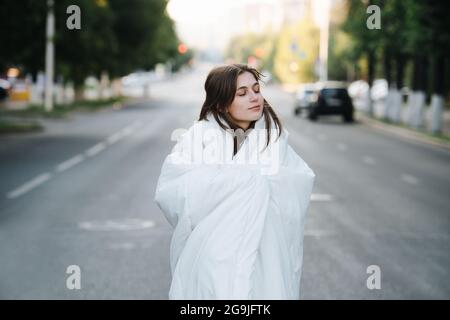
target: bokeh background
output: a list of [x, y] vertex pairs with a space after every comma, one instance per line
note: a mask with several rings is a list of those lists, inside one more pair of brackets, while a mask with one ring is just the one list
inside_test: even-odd
[[[212, 67], [229, 63], [243, 63], [259, 69], [263, 75], [262, 92], [289, 131], [290, 144], [317, 174], [306, 224], [301, 298], [306, 299], [450, 299], [450, 131], [449, 58], [450, 28], [445, 1], [383, 0], [189, 0], [89, 0], [67, 1], [3, 0], [0, 10], [0, 299], [166, 299], [170, 284], [169, 252], [172, 229], [153, 200], [161, 165], [175, 143], [172, 134], [177, 129], [190, 127], [198, 117], [205, 94], [203, 84]], [[68, 287], [71, 264], [80, 267], [80, 290]], [[372, 287], [373, 265], [379, 269], [380, 287]]]

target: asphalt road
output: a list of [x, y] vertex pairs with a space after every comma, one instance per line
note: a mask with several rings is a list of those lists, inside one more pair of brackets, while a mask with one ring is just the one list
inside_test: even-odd
[[[0, 299], [166, 299], [170, 284], [169, 247], [172, 230], [153, 200], [156, 184], [164, 158], [172, 148], [171, 133], [178, 128], [188, 128], [198, 115], [204, 95], [203, 84], [208, 69], [202, 68], [191, 73], [181, 74], [168, 81], [153, 85], [151, 101], [132, 104], [120, 109], [110, 109], [95, 113], [79, 113], [66, 120], [45, 121], [47, 129], [44, 133], [1, 136], [0, 142]], [[293, 96], [277, 87], [268, 85], [262, 92], [278, 113], [289, 132], [291, 145], [317, 174], [306, 227], [301, 297], [305, 299], [450, 299], [450, 177], [449, 173], [450, 153], [439, 148], [411, 142], [356, 123], [344, 124], [339, 117], [324, 118], [315, 123], [292, 115]], [[78, 265], [81, 271], [81, 289], [67, 289], [67, 267]], [[367, 268], [374, 265], [380, 268], [381, 289], [369, 290], [366, 284], [368, 277]]]

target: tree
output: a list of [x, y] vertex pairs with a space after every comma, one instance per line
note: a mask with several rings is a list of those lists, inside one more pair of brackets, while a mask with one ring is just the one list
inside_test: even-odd
[[232, 59], [234, 61], [241, 63], [248, 63], [248, 58], [254, 57], [258, 63], [258, 68], [262, 70], [267, 70], [272, 71], [273, 67], [273, 62], [275, 51], [275, 35], [270, 32], [266, 32], [261, 34], [257, 34], [251, 33], [243, 35], [237, 36], [231, 39], [227, 48], [225, 56]]
[[66, 21], [69, 15], [66, 12], [66, 8], [74, 2], [70, 0], [60, 0], [55, 2], [55, 59], [56, 73], [62, 75], [66, 79], [71, 79], [77, 88], [82, 84], [87, 76], [92, 75], [99, 77], [101, 73], [105, 71], [114, 72], [116, 68], [116, 63], [115, 56], [119, 50], [116, 36], [112, 31], [112, 26], [114, 22], [114, 13], [108, 4], [109, 3], [89, 0], [79, 0], [76, 2], [81, 11], [81, 30], [69, 30], [66, 25]]
[[316, 62], [318, 58], [319, 50], [319, 31], [309, 14], [297, 24], [290, 26], [286, 26], [281, 30], [279, 38], [277, 42], [277, 51], [274, 60], [274, 70], [277, 76], [282, 82], [295, 84], [305, 82], [311, 82], [316, 80], [315, 70]]
[[433, 63], [432, 74], [433, 79], [432, 84], [433, 84], [432, 89], [433, 94], [432, 99], [432, 131], [436, 133], [440, 132], [442, 127], [442, 111], [444, 107], [446, 92], [448, 95], [449, 87], [449, 81], [446, 72], [448, 72], [450, 49], [450, 22], [447, 16], [445, 3], [441, 1], [431, 0], [424, 4], [425, 9], [423, 13], [424, 17], [423, 22], [430, 27], [430, 41], [429, 43], [431, 55]]
[[23, 73], [31, 73], [35, 74], [42, 69], [45, 53], [45, 41], [46, 1], [42, 1], [24, 0], [20, 1], [10, 0], [3, 0], [0, 12], [0, 38], [2, 42], [0, 53], [0, 73], [3, 73], [9, 67], [18, 65]]
[[[367, 62], [367, 81], [370, 87], [372, 86], [375, 75], [375, 71], [377, 59], [377, 50], [379, 50], [381, 41], [381, 34], [378, 29], [371, 30], [366, 26], [368, 15], [366, 10], [371, 5], [375, 5], [382, 6], [382, 0], [377, 1], [373, 0], [371, 1], [349, 0], [349, 5], [348, 18], [343, 25], [343, 30], [349, 34], [354, 40], [352, 49], [354, 58], [356, 60], [363, 56], [364, 56]], [[372, 104], [370, 96], [368, 100], [369, 102], [368, 111], [369, 115], [373, 115]]]
[[[55, 4], [55, 53], [57, 74], [63, 75], [64, 79], [73, 81], [79, 87], [87, 76], [92, 75], [99, 77], [104, 71], [114, 77], [124, 75], [137, 69], [150, 69], [157, 63], [170, 60], [177, 61], [184, 61], [186, 55], [181, 58], [177, 51], [178, 39], [174, 30], [173, 22], [168, 16], [166, 10], [167, 0], [57, 0]], [[44, 68], [45, 40], [46, 1], [22, 0], [3, 0], [0, 14], [2, 43], [0, 54], [0, 66], [3, 70], [12, 65], [19, 66], [21, 70], [35, 74]], [[81, 11], [81, 30], [69, 30], [66, 26], [66, 21], [69, 16], [66, 12], [67, 7], [74, 4], [79, 6]]]

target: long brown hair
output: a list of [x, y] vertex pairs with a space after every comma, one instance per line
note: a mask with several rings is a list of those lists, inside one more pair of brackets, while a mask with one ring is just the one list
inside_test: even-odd
[[[221, 118], [232, 124], [234, 123], [227, 112], [227, 108], [231, 105], [235, 97], [237, 86], [237, 80], [238, 76], [245, 72], [251, 73], [257, 81], [261, 81], [262, 74], [254, 68], [248, 66], [243, 64], [233, 64], [229, 65], [221, 66], [215, 68], [210, 71], [205, 82], [204, 87], [207, 94], [200, 113], [199, 120], [206, 120], [208, 115], [212, 114], [217, 122], [225, 131], [228, 127], [222, 122]], [[266, 143], [266, 147], [269, 145], [271, 132], [271, 118], [278, 130], [278, 137], [280, 137], [282, 130], [282, 126], [278, 117], [268, 102], [264, 98], [263, 113], [265, 120], [266, 135], [267, 139]]]

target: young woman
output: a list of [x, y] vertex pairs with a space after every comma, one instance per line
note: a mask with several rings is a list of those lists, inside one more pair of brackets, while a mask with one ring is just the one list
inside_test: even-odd
[[282, 126], [274, 111], [261, 94], [259, 82], [261, 75], [258, 71], [245, 65], [234, 64], [215, 68], [209, 74], [205, 82], [206, 98], [200, 113], [199, 119], [178, 141], [172, 152], [165, 160], [158, 182], [155, 200], [174, 229], [170, 251], [172, 279], [169, 295], [169, 299], [299, 299], [303, 249], [303, 236], [305, 219], [315, 178], [315, 174], [287, 143], [288, 133]]

